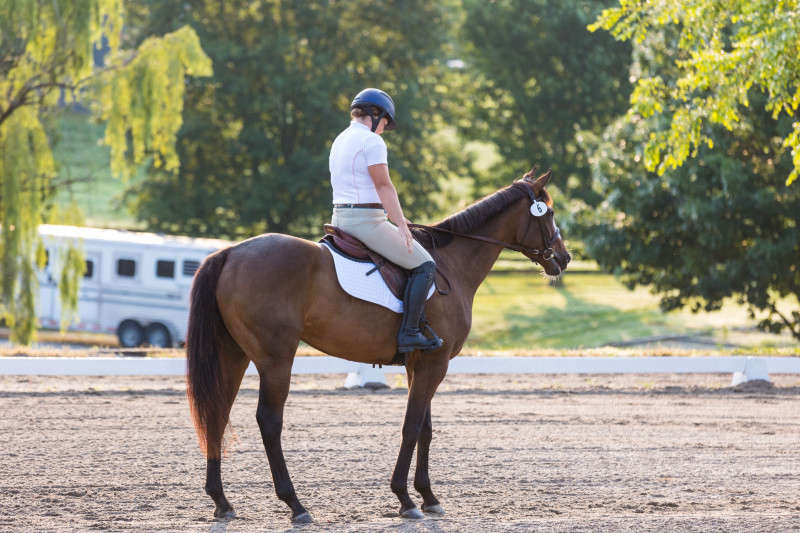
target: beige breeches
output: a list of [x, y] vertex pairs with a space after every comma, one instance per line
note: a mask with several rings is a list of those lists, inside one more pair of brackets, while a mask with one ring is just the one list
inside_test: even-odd
[[398, 228], [389, 222], [383, 209], [353, 208], [334, 208], [331, 223], [362, 241], [367, 247], [406, 269], [413, 269], [426, 262], [433, 261], [431, 256], [420, 243], [415, 240], [410, 253]]

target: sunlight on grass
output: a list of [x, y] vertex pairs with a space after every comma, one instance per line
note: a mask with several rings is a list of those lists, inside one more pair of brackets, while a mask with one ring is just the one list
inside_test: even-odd
[[566, 275], [559, 287], [551, 287], [546, 279], [534, 274], [512, 273], [500, 275], [490, 275], [479, 290], [475, 298], [472, 330], [467, 342], [468, 348], [481, 350], [595, 347], [614, 342], [659, 335], [708, 333], [723, 328], [725, 334], [730, 335], [732, 328], [746, 328], [755, 325], [747, 316], [745, 307], [730, 303], [726, 304], [720, 312], [693, 314], [687, 310], [665, 313], [658, 308], [658, 298], [642, 288], [630, 291], [609, 275], [599, 273], [595, 274]]

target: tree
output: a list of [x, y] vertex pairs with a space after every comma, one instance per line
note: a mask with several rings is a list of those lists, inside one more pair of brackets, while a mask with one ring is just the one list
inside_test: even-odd
[[702, 143], [713, 147], [712, 125], [719, 125], [731, 131], [747, 112], [754, 94], [759, 91], [767, 96], [761, 105], [776, 119], [783, 115], [792, 118], [792, 127], [782, 134], [783, 146], [792, 150], [793, 166], [786, 179], [787, 186], [796, 179], [800, 170], [800, 122], [796, 115], [800, 99], [800, 8], [797, 0], [687, 0], [680, 2], [665, 0], [647, 1], [621, 0], [619, 7], [605, 10], [591, 29], [605, 28], [620, 40], [644, 41], [650, 35], [669, 28], [674, 34], [672, 60], [676, 73], [668, 79], [656, 74], [638, 78], [631, 99], [631, 118], [655, 116], [659, 119], [647, 138], [644, 162], [649, 170], [657, 170], [659, 174], [682, 165], [691, 156], [696, 156]]
[[131, 185], [127, 196], [138, 216], [153, 230], [241, 238], [268, 231], [318, 236], [322, 223], [329, 219], [331, 202], [328, 167], [329, 146], [337, 133], [347, 125], [350, 99], [363, 87], [377, 86], [392, 94], [397, 104], [399, 128], [384, 136], [389, 148], [391, 172], [409, 216], [420, 216], [433, 208], [432, 196], [442, 179], [455, 172], [467, 173], [468, 160], [433, 134], [448, 117], [449, 95], [445, 97], [448, 72], [442, 59], [448, 23], [446, 5], [422, 1], [373, 3], [366, 0], [339, 2], [323, 0], [297, 2], [232, 0], [224, 3], [196, 0], [180, 3], [150, 2], [139, 12], [143, 37], [186, 23], [196, 28], [215, 65], [215, 78], [191, 81], [187, 91], [186, 119], [177, 144], [182, 166], [177, 176], [150, 171], [145, 180]]
[[[36, 265], [43, 265], [44, 255], [36, 230], [50, 207], [56, 169], [43, 119], [45, 114], [64, 98], [68, 101], [97, 98], [98, 113], [108, 124], [105, 141], [111, 147], [113, 171], [124, 177], [149, 157], [168, 170], [174, 170], [178, 164], [174, 146], [175, 133], [180, 126], [185, 75], [211, 75], [211, 63], [201, 48], [196, 35], [190, 28], [183, 28], [162, 37], [146, 40], [134, 51], [120, 48], [120, 36], [123, 26], [123, 8], [121, 0], [86, 0], [70, 2], [53, 2], [42, 0], [0, 0], [0, 227], [0, 272], [2, 276], [0, 311], [12, 330], [12, 342], [28, 343], [33, 339], [36, 325], [35, 309]], [[73, 253], [67, 255], [62, 278], [71, 289], [65, 293], [64, 311], [69, 314], [75, 308], [76, 272], [83, 268], [83, 261]], [[112, 60], [107, 68], [95, 72], [93, 66], [93, 47], [104, 35], [108, 40]]]
[[571, 197], [595, 203], [599, 200], [590, 187], [589, 165], [574, 139], [578, 131], [586, 130], [598, 133], [627, 107], [630, 86], [627, 80], [630, 61], [630, 45], [615, 42], [609, 35], [588, 33], [585, 26], [596, 18], [603, 3], [580, 0], [557, 2], [542, 0], [499, 0], [495, 2], [480, 0], [464, 0], [465, 19], [461, 25], [460, 38], [466, 64], [465, 73], [470, 79], [470, 96], [460, 122], [461, 130], [469, 139], [494, 143], [498, 149], [500, 163], [492, 169], [488, 184], [494, 186], [529, 166], [532, 160], [552, 167], [561, 178], [562, 188]]
[[[621, 276], [628, 286], [645, 285], [660, 295], [664, 311], [689, 306], [694, 311], [719, 309], [725, 298], [732, 297], [745, 304], [762, 329], [778, 333], [787, 330], [800, 341], [800, 264], [800, 228], [797, 223], [800, 208], [800, 190], [784, 185], [793, 163], [782, 141], [793, 128], [788, 116], [776, 121], [767, 109], [767, 96], [752, 88], [747, 99], [755, 104], [742, 113], [730, 129], [717, 125], [707, 125], [704, 134], [710, 142], [703, 144], [677, 168], [661, 168], [661, 175], [644, 167], [649, 141], [662, 123], [662, 117], [638, 115], [634, 109], [614, 122], [601, 136], [583, 135], [580, 139], [590, 156], [597, 190], [606, 200], [596, 209], [582, 215], [595, 224], [586, 241], [589, 252], [601, 266]], [[682, 71], [674, 62], [676, 34], [670, 29], [649, 34], [642, 42], [635, 44], [632, 75], [674, 81]]]

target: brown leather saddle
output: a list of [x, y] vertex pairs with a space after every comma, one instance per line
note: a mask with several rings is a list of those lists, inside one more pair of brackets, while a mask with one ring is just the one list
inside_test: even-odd
[[379, 254], [369, 249], [358, 239], [337, 227], [325, 223], [324, 228], [326, 235], [318, 242], [324, 242], [328, 244], [337, 252], [355, 261], [374, 263], [376, 267], [366, 273], [371, 276], [377, 270], [385, 281], [390, 290], [398, 299], [403, 300], [405, 288], [409, 275], [409, 271], [391, 262]]

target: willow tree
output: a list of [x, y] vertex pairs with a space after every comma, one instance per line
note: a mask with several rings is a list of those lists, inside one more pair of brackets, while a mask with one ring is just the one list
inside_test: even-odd
[[[99, 117], [107, 122], [105, 142], [110, 147], [113, 173], [125, 177], [146, 160], [172, 172], [179, 166], [174, 144], [181, 121], [185, 75], [211, 75], [211, 61], [205, 54], [194, 31], [187, 27], [144, 41], [133, 51], [121, 46], [124, 14], [122, 0], [0, 0], [0, 276], [0, 312], [10, 327], [12, 341], [27, 344], [34, 338], [36, 323], [35, 311], [36, 267], [43, 263], [44, 255], [36, 227], [43, 221], [51, 198], [56, 170], [49, 139], [43, 123], [43, 114], [63, 100], [91, 100]], [[65, 313], [75, 312], [78, 275], [84, 263], [73, 254], [64, 261], [64, 271], [61, 275]], [[94, 68], [93, 49], [104, 36], [110, 49], [108, 64], [101, 69]]]

